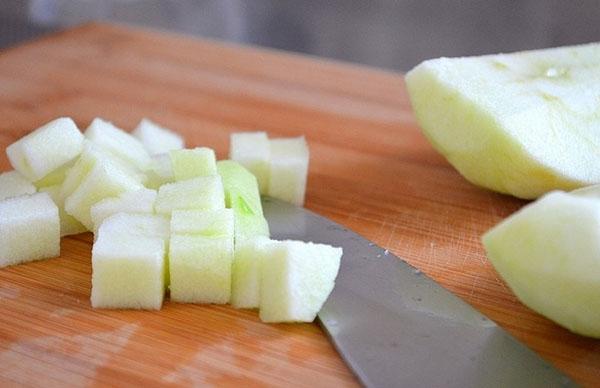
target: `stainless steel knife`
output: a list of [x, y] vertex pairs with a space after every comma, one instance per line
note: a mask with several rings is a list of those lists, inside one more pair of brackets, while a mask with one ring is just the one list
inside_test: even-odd
[[368, 387], [566, 387], [577, 386], [571, 379], [544, 360], [482, 314], [401, 259], [344, 227], [305, 209], [265, 197], [262, 204], [274, 239], [296, 239], [330, 244], [343, 247], [344, 253], [335, 288], [319, 314], [320, 323], [343, 358], [361, 382]]

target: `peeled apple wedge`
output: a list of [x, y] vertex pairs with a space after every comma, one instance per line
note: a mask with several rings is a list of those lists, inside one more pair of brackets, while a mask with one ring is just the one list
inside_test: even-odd
[[600, 43], [516, 53], [460, 58], [442, 58], [425, 61], [406, 74], [406, 82], [412, 105], [421, 128], [434, 147], [472, 183], [500, 192], [524, 198], [535, 198], [554, 189], [569, 190], [600, 182], [600, 104]]
[[525, 207], [502, 222], [483, 236], [483, 243], [489, 258], [495, 268], [522, 302], [534, 310], [574, 332], [583, 335], [600, 338], [600, 199], [561, 192], [552, 192], [533, 203]]

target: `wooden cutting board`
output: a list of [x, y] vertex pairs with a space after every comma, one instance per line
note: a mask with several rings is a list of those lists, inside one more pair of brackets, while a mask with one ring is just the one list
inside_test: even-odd
[[[213, 146], [221, 159], [227, 156], [229, 132], [262, 129], [274, 136], [306, 135], [312, 150], [306, 206], [356, 231], [411, 263], [477, 308], [579, 382], [589, 386], [600, 382], [600, 342], [571, 334], [520, 304], [494, 271], [485, 257], [479, 238], [484, 231], [523, 205], [522, 201], [480, 189], [468, 183], [432, 149], [418, 129], [407, 98], [402, 75], [356, 66], [266, 50], [228, 45], [169, 34], [93, 23], [0, 53], [0, 145], [2, 149], [32, 129], [58, 116], [72, 116], [82, 129], [97, 115], [129, 130], [144, 116], [184, 134], [189, 146]], [[354, 386], [357, 382], [316, 324], [262, 325], [255, 312], [224, 307], [166, 303], [160, 312], [92, 310], [89, 303], [91, 234], [64, 238], [61, 258], [0, 269], [0, 385], [17, 384], [55, 386], [93, 384], [158, 384]], [[5, 153], [1, 153], [0, 169], [10, 168]]]

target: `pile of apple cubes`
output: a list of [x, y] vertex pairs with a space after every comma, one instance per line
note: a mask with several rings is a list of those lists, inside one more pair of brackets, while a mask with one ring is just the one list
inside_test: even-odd
[[101, 119], [94, 119], [83, 135], [70, 118], [59, 118], [43, 126], [9, 146], [6, 151], [14, 170], [0, 175], [0, 267], [57, 256], [60, 252], [60, 237], [93, 230], [91, 305], [98, 308], [160, 309], [167, 288], [174, 302], [230, 304], [239, 308], [260, 308], [260, 319], [269, 322], [292, 321], [312, 321], [333, 288], [343, 250], [326, 245], [292, 241], [274, 241], [269, 239], [269, 230], [260, 201], [260, 192], [298, 204], [303, 204], [308, 164], [308, 148], [303, 138], [269, 139], [264, 132], [232, 134], [231, 155], [234, 160], [217, 161], [211, 148], [184, 149], [184, 141], [180, 136], [145, 119], [130, 134]]

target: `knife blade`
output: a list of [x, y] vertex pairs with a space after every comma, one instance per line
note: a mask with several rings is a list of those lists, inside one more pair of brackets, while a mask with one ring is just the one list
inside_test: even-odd
[[371, 387], [571, 387], [577, 384], [478, 311], [404, 261], [352, 231], [306, 209], [269, 198], [263, 198], [263, 207], [274, 239], [294, 239], [317, 242], [342, 247], [344, 251], [335, 287], [318, 316], [320, 323], [338, 351], [363, 385]]

